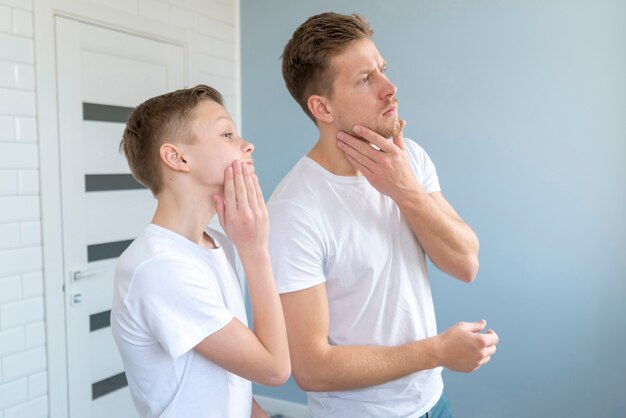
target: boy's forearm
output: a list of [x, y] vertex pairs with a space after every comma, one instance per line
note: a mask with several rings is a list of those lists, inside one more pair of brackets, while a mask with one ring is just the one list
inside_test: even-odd
[[268, 251], [264, 250], [246, 254], [240, 255], [248, 286], [253, 317], [253, 331], [259, 340], [268, 352], [273, 363], [289, 368], [290, 360], [283, 312], [279, 297], [277, 292]]

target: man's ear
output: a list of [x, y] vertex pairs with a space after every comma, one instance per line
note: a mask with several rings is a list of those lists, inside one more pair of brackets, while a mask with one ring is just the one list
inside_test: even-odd
[[164, 164], [169, 168], [175, 171], [189, 172], [189, 166], [180, 149], [176, 145], [169, 143], [163, 143], [160, 148], [160, 157]]
[[315, 95], [311, 95], [307, 101], [307, 106], [309, 110], [315, 119], [325, 123], [331, 123], [335, 120], [328, 100], [325, 96]]

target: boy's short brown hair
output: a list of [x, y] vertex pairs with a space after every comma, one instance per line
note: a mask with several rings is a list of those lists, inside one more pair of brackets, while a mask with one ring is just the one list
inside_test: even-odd
[[157, 196], [161, 190], [162, 184], [159, 149], [164, 142], [190, 143], [193, 141], [189, 124], [194, 109], [201, 100], [210, 100], [223, 105], [223, 96], [215, 89], [205, 85], [198, 85], [192, 88], [179, 90], [151, 98], [136, 107], [130, 115], [120, 143], [120, 151], [125, 155], [134, 178], [152, 191], [153, 195]]
[[373, 30], [370, 24], [359, 14], [344, 15], [332, 12], [327, 12], [310, 17], [295, 30], [292, 37], [285, 46], [282, 57], [282, 72], [287, 88], [292, 96], [310, 118], [315, 122], [314, 118], [308, 108], [307, 103], [309, 97], [314, 94], [332, 96], [334, 76], [330, 63], [331, 58], [345, 49], [348, 45], [357, 40], [369, 38], [373, 35]]

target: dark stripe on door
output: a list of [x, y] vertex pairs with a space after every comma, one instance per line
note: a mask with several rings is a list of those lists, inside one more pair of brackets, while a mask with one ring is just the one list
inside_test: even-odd
[[90, 331], [92, 332], [100, 329], [105, 328], [110, 326], [110, 320], [111, 310], [106, 311], [90, 315]]
[[128, 107], [108, 105], [84, 102], [83, 103], [83, 120], [109, 122], [126, 123], [130, 114], [133, 110], [133, 108]]
[[92, 384], [92, 400], [96, 399], [117, 390], [125, 387], [128, 385], [126, 377], [124, 372], [100, 381]]
[[129, 174], [87, 174], [85, 177], [85, 192], [111, 191], [145, 189], [145, 187], [139, 183]]
[[116, 258], [120, 256], [132, 242], [134, 240], [124, 240], [126, 241], [121, 241], [98, 244], [90, 245], [87, 246], [87, 256], [88, 262], [98, 261], [100, 260]]

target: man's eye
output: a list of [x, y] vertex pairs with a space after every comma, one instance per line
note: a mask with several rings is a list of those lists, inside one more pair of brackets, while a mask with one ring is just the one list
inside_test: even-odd
[[361, 82], [363, 83], [367, 83], [369, 80], [369, 75], [365, 75], [367, 76], [362, 77]]
[[222, 136], [228, 139], [232, 139], [232, 137], [233, 133], [231, 132], [225, 132], [227, 133], [223, 133]]

